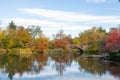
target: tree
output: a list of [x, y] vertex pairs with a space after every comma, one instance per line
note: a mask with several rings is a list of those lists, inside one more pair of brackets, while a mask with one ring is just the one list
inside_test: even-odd
[[6, 36], [4, 40], [3, 41], [4, 48], [12, 48], [14, 46], [14, 42], [16, 38], [16, 30], [12, 29], [7, 29], [6, 32]]
[[14, 41], [16, 37], [16, 29], [17, 27], [13, 21], [11, 21], [8, 26], [6, 30], [5, 31], [5, 37], [2, 41], [3, 47], [6, 48], [12, 48], [14, 45]]
[[106, 32], [100, 28], [94, 27], [93, 28], [85, 31], [80, 34], [79, 33], [79, 37], [80, 45], [84, 45], [82, 46], [87, 45], [88, 47], [86, 50], [86, 51], [91, 52], [92, 52], [95, 51], [93, 52], [99, 51], [100, 46], [99, 48], [100, 44], [100, 42], [102, 39], [103, 38], [106, 36]]
[[31, 40], [31, 36], [27, 29], [26, 29], [22, 26], [16, 26], [16, 28], [15, 29], [9, 26], [10, 27], [6, 29], [8, 30], [4, 30], [2, 31], [1, 29], [0, 36], [0, 44], [1, 42], [0, 46], [3, 48], [19, 48], [30, 47], [28, 46]]
[[0, 48], [4, 48], [3, 41], [5, 40], [6, 36], [6, 31], [1, 29], [0, 32]]
[[16, 30], [16, 39], [14, 41], [14, 47], [22, 47], [20, 48], [28, 47], [29, 44], [31, 39], [31, 36], [27, 29], [26, 29], [22, 26], [18, 26]]
[[36, 43], [36, 39], [35, 38], [39, 37], [39, 35], [42, 31], [40, 26], [31, 25], [30, 27], [29, 25], [27, 29], [31, 35], [32, 36], [31, 41], [32, 45], [31, 43], [31, 48], [34, 50]]
[[120, 50], [120, 29], [116, 28], [112, 28], [110, 31], [108, 37], [107, 35], [106, 44], [106, 50], [109, 51], [116, 50]]
[[79, 38], [77, 37], [75, 37], [72, 41], [73, 44], [80, 44]]
[[17, 27], [13, 21], [11, 21], [8, 26], [8, 29], [16, 29], [16, 27]]
[[54, 49], [55, 48], [54, 41], [55, 40], [51, 40], [50, 42], [49, 40], [48, 47], [50, 49]]
[[61, 48], [66, 49], [68, 44], [69, 44], [69, 36], [68, 36], [62, 32], [64, 31], [62, 30], [60, 30], [56, 35], [54, 40], [54, 44], [56, 48]]
[[41, 29], [41, 27], [39, 26], [31, 25], [30, 27], [29, 25], [27, 29], [32, 36], [33, 38], [38, 37], [40, 32], [42, 32]]
[[45, 37], [42, 32], [39, 34], [39, 39], [38, 37], [36, 41], [35, 50], [38, 52], [42, 52], [46, 49], [48, 49], [48, 46], [49, 38]]

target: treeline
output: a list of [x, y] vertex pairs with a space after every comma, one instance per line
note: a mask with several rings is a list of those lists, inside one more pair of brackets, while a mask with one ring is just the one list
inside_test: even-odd
[[42, 52], [43, 50], [48, 48], [48, 46], [49, 38], [45, 37], [42, 32], [40, 26], [36, 26], [32, 25], [33, 26], [29, 26], [26, 28], [22, 27], [24, 26], [19, 26], [15, 25], [15, 24], [12, 20], [7, 27], [7, 28], [6, 30], [2, 30], [1, 28], [0, 33], [0, 48], [5, 49], [21, 48], [29, 48], [33, 51]]
[[120, 51], [120, 29], [118, 28], [111, 28], [109, 32], [105, 32], [107, 31], [101, 27], [94, 27], [90, 29], [86, 30], [85, 31], [80, 33], [78, 37], [72, 38], [71, 39], [71, 35], [68, 35], [64, 34], [63, 30], [60, 30], [58, 33], [54, 34], [54, 38], [51, 40], [43, 34], [43, 33], [40, 26], [31, 25], [26, 28], [25, 28], [22, 26], [17, 26], [12, 20], [7, 27], [6, 30], [2, 30], [2, 27], [0, 30], [0, 49], [5, 49], [22, 48], [28, 48], [32, 50], [33, 51], [38, 52], [42, 52], [47, 49], [51, 49], [60, 48], [64, 50], [66, 50], [68, 49], [68, 45], [74, 44], [78, 44], [86, 47], [85, 52], [88, 53], [94, 53], [98, 54], [100, 51], [100, 53], [114, 51]]

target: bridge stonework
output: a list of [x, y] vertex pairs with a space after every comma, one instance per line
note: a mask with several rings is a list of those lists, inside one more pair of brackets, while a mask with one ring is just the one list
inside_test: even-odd
[[71, 44], [67, 45], [67, 48], [70, 49], [77, 49], [75, 48], [79, 49], [78, 48], [84, 51], [87, 47], [86, 45], [80, 46], [82, 45], [76, 44]]

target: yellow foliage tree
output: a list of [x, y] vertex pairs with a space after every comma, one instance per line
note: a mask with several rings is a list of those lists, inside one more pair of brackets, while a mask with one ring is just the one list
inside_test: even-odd
[[100, 47], [101, 44], [100, 43], [103, 38], [105, 38], [106, 34], [105, 30], [103, 30], [100, 26], [99, 28], [93, 27], [93, 28], [85, 31], [79, 35], [79, 40], [81, 45], [87, 45], [88, 46], [88, 50], [91, 51], [98, 51]]

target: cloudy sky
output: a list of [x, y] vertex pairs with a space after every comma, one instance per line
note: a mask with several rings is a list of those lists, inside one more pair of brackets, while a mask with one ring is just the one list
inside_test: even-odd
[[100, 26], [101, 26], [107, 30], [112, 27], [116, 27], [119, 23], [120, 25], [120, 2], [117, 2], [120, 0], [0, 0], [0, 26], [4, 29], [5, 29], [9, 22], [12, 20], [17, 24], [15, 25], [22, 25], [26, 27], [29, 25], [40, 25], [45, 35], [49, 37], [53, 37], [51, 36], [59, 31], [57, 30], [59, 30], [63, 29], [66, 34], [70, 34], [73, 36], [71, 37], [77, 36], [80, 32], [95, 26], [99, 27]]

